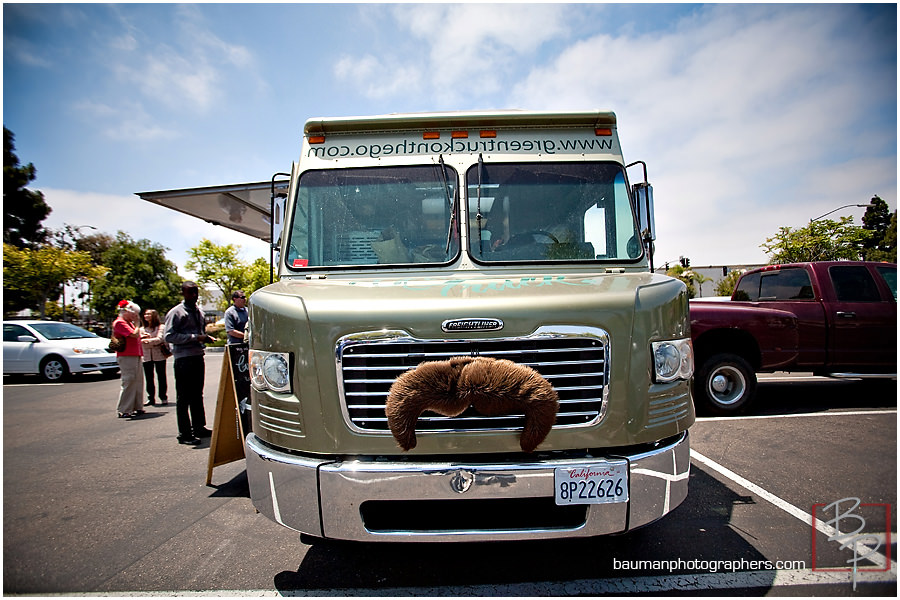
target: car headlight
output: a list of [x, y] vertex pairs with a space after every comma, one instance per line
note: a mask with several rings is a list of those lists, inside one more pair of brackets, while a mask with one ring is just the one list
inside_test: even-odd
[[74, 347], [72, 349], [74, 353], [79, 354], [107, 354], [107, 349], [84, 347]]
[[672, 381], [676, 379], [688, 379], [693, 375], [694, 363], [691, 339], [680, 339], [668, 341], [652, 342], [652, 349], [655, 381], [660, 383]]
[[288, 353], [270, 352], [252, 349], [248, 352], [250, 356], [250, 376], [253, 387], [261, 391], [267, 389], [278, 392], [289, 392], [291, 387], [290, 368], [290, 358]]

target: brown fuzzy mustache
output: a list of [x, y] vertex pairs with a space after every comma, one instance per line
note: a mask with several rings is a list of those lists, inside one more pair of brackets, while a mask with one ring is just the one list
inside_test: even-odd
[[456, 357], [449, 360], [424, 362], [398, 377], [391, 387], [385, 407], [389, 428], [402, 449], [409, 450], [416, 446], [415, 424], [426, 409], [447, 417], [456, 417], [471, 406], [482, 415], [491, 416], [524, 413], [525, 423], [520, 439], [520, 447], [525, 452], [531, 452], [543, 441], [555, 422], [559, 403], [558, 396], [551, 384], [532, 368], [507, 360], [482, 357]]

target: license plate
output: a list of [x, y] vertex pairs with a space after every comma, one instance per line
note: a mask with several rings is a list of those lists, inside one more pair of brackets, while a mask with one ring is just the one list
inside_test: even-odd
[[557, 505], [618, 503], [628, 501], [628, 466], [626, 461], [616, 461], [581, 467], [557, 467], [554, 472], [555, 488], [555, 501]]

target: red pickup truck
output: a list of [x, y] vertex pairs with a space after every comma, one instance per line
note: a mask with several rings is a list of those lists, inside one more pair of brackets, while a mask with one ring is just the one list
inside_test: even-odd
[[896, 378], [897, 350], [896, 264], [840, 261], [773, 265], [749, 271], [741, 277], [730, 300], [690, 302], [691, 331], [695, 356], [694, 399], [699, 411], [720, 415], [736, 414], [746, 410], [756, 391], [756, 372], [794, 371], [836, 376]]

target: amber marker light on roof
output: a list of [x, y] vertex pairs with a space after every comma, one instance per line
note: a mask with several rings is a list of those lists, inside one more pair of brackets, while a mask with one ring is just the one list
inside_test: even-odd
[[595, 135], [598, 136], [611, 136], [613, 131], [609, 128], [596, 128], [595, 131]]
[[468, 138], [468, 132], [466, 131], [453, 131], [451, 134], [451, 138], [454, 139], [463, 139]]
[[427, 140], [431, 140], [440, 139], [441, 135], [440, 132], [434, 131], [425, 131], [427, 132], [423, 132], [423, 139]]
[[325, 142], [325, 136], [321, 135], [310, 135], [308, 138], [308, 142], [311, 144], [321, 144]]
[[480, 138], [495, 138], [496, 136], [496, 130], [481, 130], [479, 136], [480, 134]]

